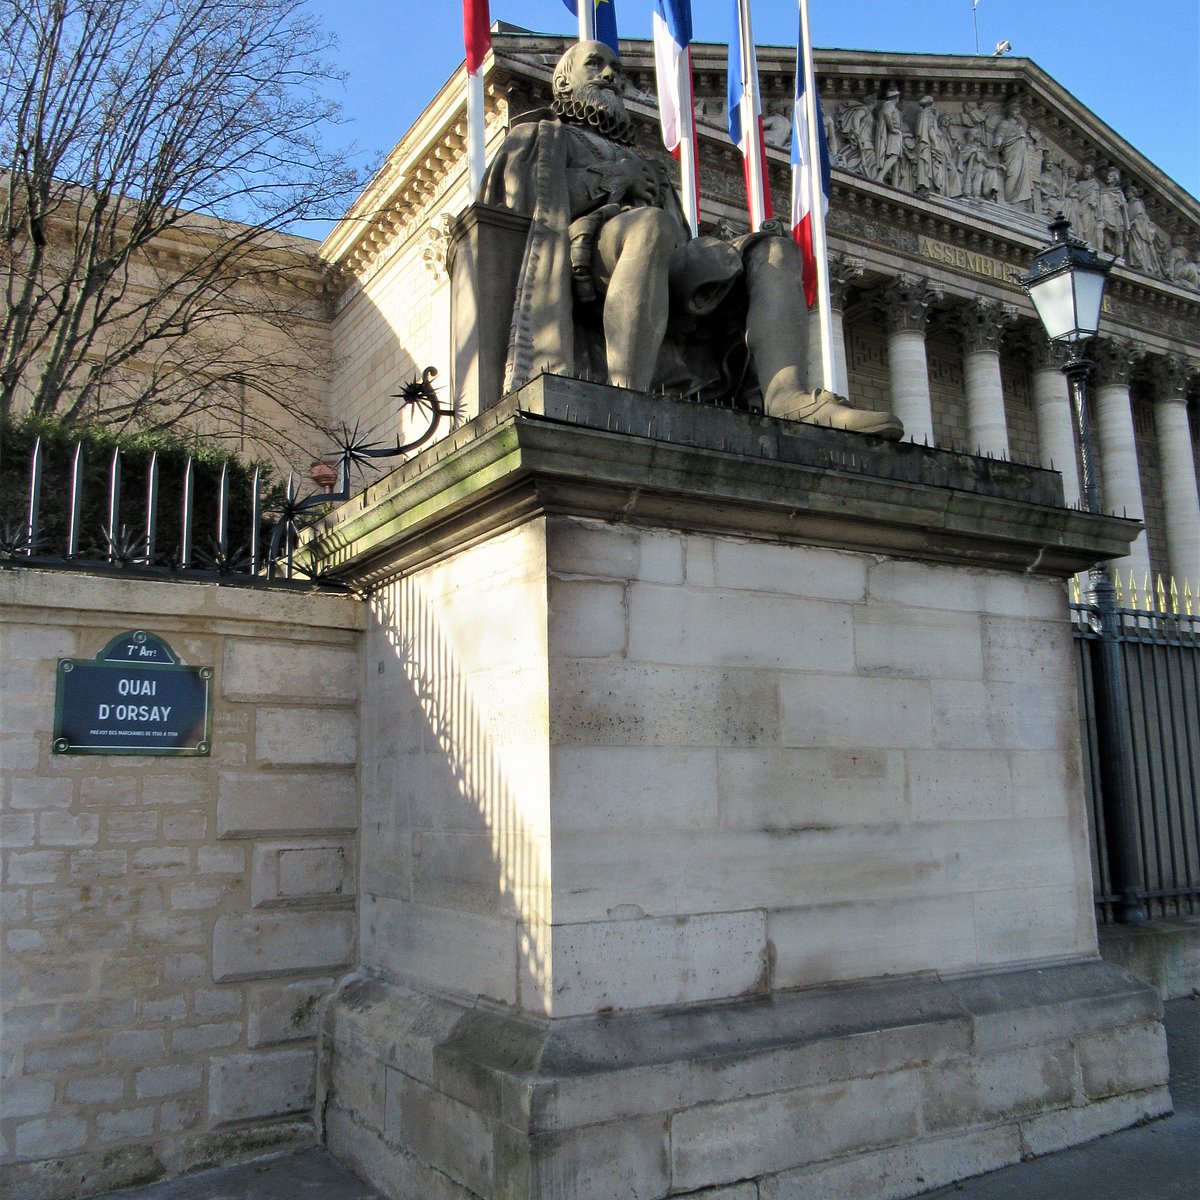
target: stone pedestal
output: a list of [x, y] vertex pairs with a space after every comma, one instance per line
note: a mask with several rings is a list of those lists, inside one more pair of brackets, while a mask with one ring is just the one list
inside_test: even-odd
[[321, 1111], [327, 1143], [389, 1197], [730, 1197], [729, 1185], [757, 1182], [759, 1196], [903, 1196], [1167, 1111], [1166, 1058], [1155, 993], [1097, 961], [1064, 577], [1126, 549], [1136, 524], [1064, 509], [1054, 473], [545, 377], [505, 400], [327, 520], [312, 555], [373, 595], [362, 712], [361, 969], [326, 1012]]

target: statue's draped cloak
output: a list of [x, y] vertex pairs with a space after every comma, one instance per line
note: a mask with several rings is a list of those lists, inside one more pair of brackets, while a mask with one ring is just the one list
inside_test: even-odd
[[[568, 178], [575, 133], [557, 118], [515, 125], [487, 169], [478, 196], [479, 203], [511, 210], [531, 218], [525, 253], [517, 285], [504, 378], [505, 394], [521, 386], [543, 370], [556, 374], [575, 374], [578, 363], [569, 230], [573, 217]], [[672, 326], [686, 330], [694, 321], [717, 311], [743, 276], [743, 250], [757, 235], [731, 243], [708, 237], [690, 238], [677, 196], [670, 190], [662, 207], [680, 224], [680, 244], [671, 263]], [[712, 385], [718, 370], [712, 362], [702, 365], [676, 347], [665, 347], [660, 367], [672, 378], [683, 373], [682, 360], [687, 357], [688, 391]], [[597, 207], [606, 198], [596, 196]]]

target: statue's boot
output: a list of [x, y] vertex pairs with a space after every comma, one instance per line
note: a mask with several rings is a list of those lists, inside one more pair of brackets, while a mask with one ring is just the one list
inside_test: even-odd
[[903, 423], [891, 412], [879, 412], [855, 408], [847, 399], [827, 390], [802, 391], [796, 386], [791, 372], [784, 371], [779, 373], [767, 390], [765, 398], [765, 411], [770, 415], [836, 429], [868, 434], [894, 440], [903, 437]]

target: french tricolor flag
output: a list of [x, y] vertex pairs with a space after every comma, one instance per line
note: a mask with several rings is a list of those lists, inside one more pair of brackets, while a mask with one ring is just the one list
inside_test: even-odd
[[[580, 40], [584, 40], [585, 28], [594, 39], [603, 42], [619, 55], [619, 40], [616, 21], [615, 0], [563, 0], [566, 7], [581, 19], [580, 30]], [[579, 10], [582, 1], [583, 11]]]
[[463, 20], [466, 68], [467, 72], [468, 162], [469, 187], [473, 197], [482, 182], [484, 160], [483, 62], [491, 48], [489, 5], [488, 0], [464, 0]]
[[734, 27], [729, 46], [728, 77], [728, 114], [730, 139], [742, 151], [751, 229], [758, 230], [764, 221], [772, 216], [769, 188], [766, 181], [766, 161], [756, 54], [750, 22], [749, 0], [734, 0]]
[[[819, 97], [814, 87], [810, 106], [806, 89], [806, 65], [811, 64], [811, 49], [806, 43], [804, 22], [802, 22], [797, 56], [791, 153], [792, 178], [791, 217], [793, 237], [801, 249], [803, 268], [803, 287], [807, 305], [811, 309], [816, 301], [818, 280], [814, 233], [814, 174], [818, 177], [822, 220], [828, 210], [831, 172], [828, 148]], [[819, 171], [814, 173], [811, 147], [815, 144]], [[815, 120], [810, 125], [810, 107]]]
[[680, 163], [683, 207], [694, 236], [698, 231], [699, 209], [699, 190], [696, 166], [694, 109], [691, 76], [690, 43], [692, 39], [692, 20], [690, 0], [656, 0], [653, 23], [657, 83], [662, 131], [665, 146]]

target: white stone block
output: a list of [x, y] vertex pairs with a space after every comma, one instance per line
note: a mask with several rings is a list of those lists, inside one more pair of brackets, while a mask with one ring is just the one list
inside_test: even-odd
[[672, 1186], [688, 1190], [791, 1169], [847, 1152], [915, 1139], [917, 1132], [917, 1071], [901, 1071], [887, 1075], [697, 1107], [674, 1114], [671, 1120]]
[[344, 710], [294, 707], [282, 708], [260, 706], [256, 715], [255, 738], [255, 753], [260, 763], [269, 767], [305, 765], [323, 766], [352, 764], [357, 757], [357, 718], [354, 712]]
[[86, 1120], [72, 1116], [55, 1118], [41, 1118], [24, 1122], [16, 1127], [15, 1138], [15, 1150], [18, 1158], [35, 1159], [50, 1158], [80, 1150], [86, 1144], [87, 1132]]
[[1014, 1124], [938, 1138], [925, 1137], [921, 1141], [845, 1157], [769, 1177], [759, 1185], [759, 1200], [872, 1200], [902, 1200], [1021, 1160], [1022, 1150]]
[[99, 1113], [96, 1117], [97, 1134], [102, 1142], [125, 1141], [130, 1139], [147, 1137], [153, 1132], [156, 1112], [155, 1106], [148, 1105], [138, 1108], [123, 1109], [112, 1113]]
[[350, 843], [295, 842], [259, 843], [254, 844], [251, 877], [251, 902], [256, 907], [267, 905], [335, 899], [354, 894], [353, 849]]
[[984, 659], [979, 616], [973, 613], [950, 613], [927, 609], [907, 609], [892, 605], [862, 605], [854, 609], [854, 658], [857, 669], [864, 674], [923, 679], [982, 679]]
[[891, 823], [907, 818], [903, 752], [865, 746], [845, 749], [723, 749], [718, 752], [721, 825], [725, 828], [779, 832], [829, 826]]
[[678, 535], [654, 531], [618, 528], [603, 523], [571, 518], [554, 517], [547, 520], [547, 554], [549, 571], [562, 576], [575, 575], [622, 580], [633, 579], [670, 584], [681, 584], [684, 577], [683, 538]]
[[230, 837], [292, 833], [322, 833], [356, 829], [357, 825], [355, 777], [352, 771], [280, 772], [222, 771], [219, 777], [217, 819], [219, 837]]
[[49, 1113], [53, 1105], [56, 1085], [52, 1079], [21, 1079], [5, 1080], [0, 1090], [0, 1119], [20, 1118], [41, 1116]]
[[832, 676], [788, 674], [780, 677], [780, 739], [785, 746], [902, 748], [909, 749], [933, 745], [933, 714], [929, 682], [881, 677]]
[[589, 580], [567, 580], [551, 578], [549, 584], [548, 647], [549, 654], [566, 657], [602, 657], [623, 654], [626, 644], [626, 585], [620, 582]]
[[817, 600], [727, 590], [701, 591], [635, 583], [629, 592], [629, 655], [631, 660], [702, 668], [749, 666], [788, 670], [847, 672], [853, 669], [853, 648], [848, 607]]
[[715, 566], [715, 583], [717, 587], [856, 603], [864, 599], [867, 559], [859, 555], [831, 550], [714, 538]]
[[286, 983], [257, 985], [249, 989], [247, 1032], [247, 1045], [254, 1047], [305, 1039], [316, 1035], [320, 1010], [320, 999], [334, 987], [335, 978], [328, 976], [317, 979]]
[[361, 901], [362, 959], [365, 966], [378, 969], [402, 980], [406, 978], [457, 994], [472, 997], [482, 995], [510, 1004], [517, 1001], [517, 931], [514, 921], [434, 908], [364, 894]]
[[679, 829], [715, 827], [718, 817], [717, 784], [717, 751], [713, 748], [556, 746], [551, 749], [551, 774], [554, 792], [554, 830], [574, 831], [665, 827]]
[[1013, 787], [1009, 757], [1005, 752], [992, 750], [932, 751], [915, 750], [906, 755], [910, 813], [916, 821], [1000, 820], [1011, 817], [1013, 809]]
[[867, 904], [852, 903], [769, 912], [766, 933], [775, 949], [774, 985], [781, 988], [803, 987], [838, 981], [933, 970], [946, 971], [963, 970], [976, 961], [975, 929], [972, 908], [959, 896], [907, 900], [888, 900]]
[[170, 1065], [147, 1067], [136, 1072], [134, 1078], [134, 1093], [138, 1099], [157, 1098], [176, 1095], [196, 1089], [202, 1084], [202, 1067], [198, 1064], [170, 1064]]
[[211, 1059], [208, 1115], [213, 1122], [223, 1123], [278, 1116], [307, 1111], [313, 1103], [315, 1056], [311, 1049], [234, 1054]]
[[1108, 1031], [1079, 1039], [1077, 1049], [1084, 1092], [1089, 1099], [1108, 1098], [1119, 1094], [1161, 1087], [1167, 1080], [1169, 1071], [1166, 1038], [1161, 1025], [1156, 1023]]
[[556, 926], [553, 931], [554, 1016], [581, 1015], [611, 1008], [625, 1009], [710, 1000], [740, 995], [761, 988], [765, 979], [765, 924], [762, 912], [743, 912], [656, 920], [648, 919]]
[[389, 1068], [386, 1074], [385, 1135], [391, 1143], [404, 1146], [425, 1164], [445, 1174], [474, 1194], [485, 1195], [492, 1190], [492, 1130], [484, 1115], [399, 1071]]
[[217, 981], [255, 977], [287, 972], [325, 970], [346, 965], [353, 959], [356, 915], [352, 912], [314, 912], [298, 911], [273, 914], [232, 914], [217, 918], [213, 935], [213, 978]]
[[359, 654], [353, 646], [335, 646], [302, 642], [228, 638], [225, 643], [221, 689], [224, 700], [243, 702], [286, 699], [308, 703], [352, 704], [357, 698], [360, 680]]
[[550, 665], [550, 692], [556, 705], [551, 733], [551, 744], [691, 746], [752, 745], [775, 739], [779, 723], [778, 690], [774, 678], [761, 670], [741, 669], [708, 670], [697, 668], [628, 663], [613, 664], [605, 660], [556, 661]]

